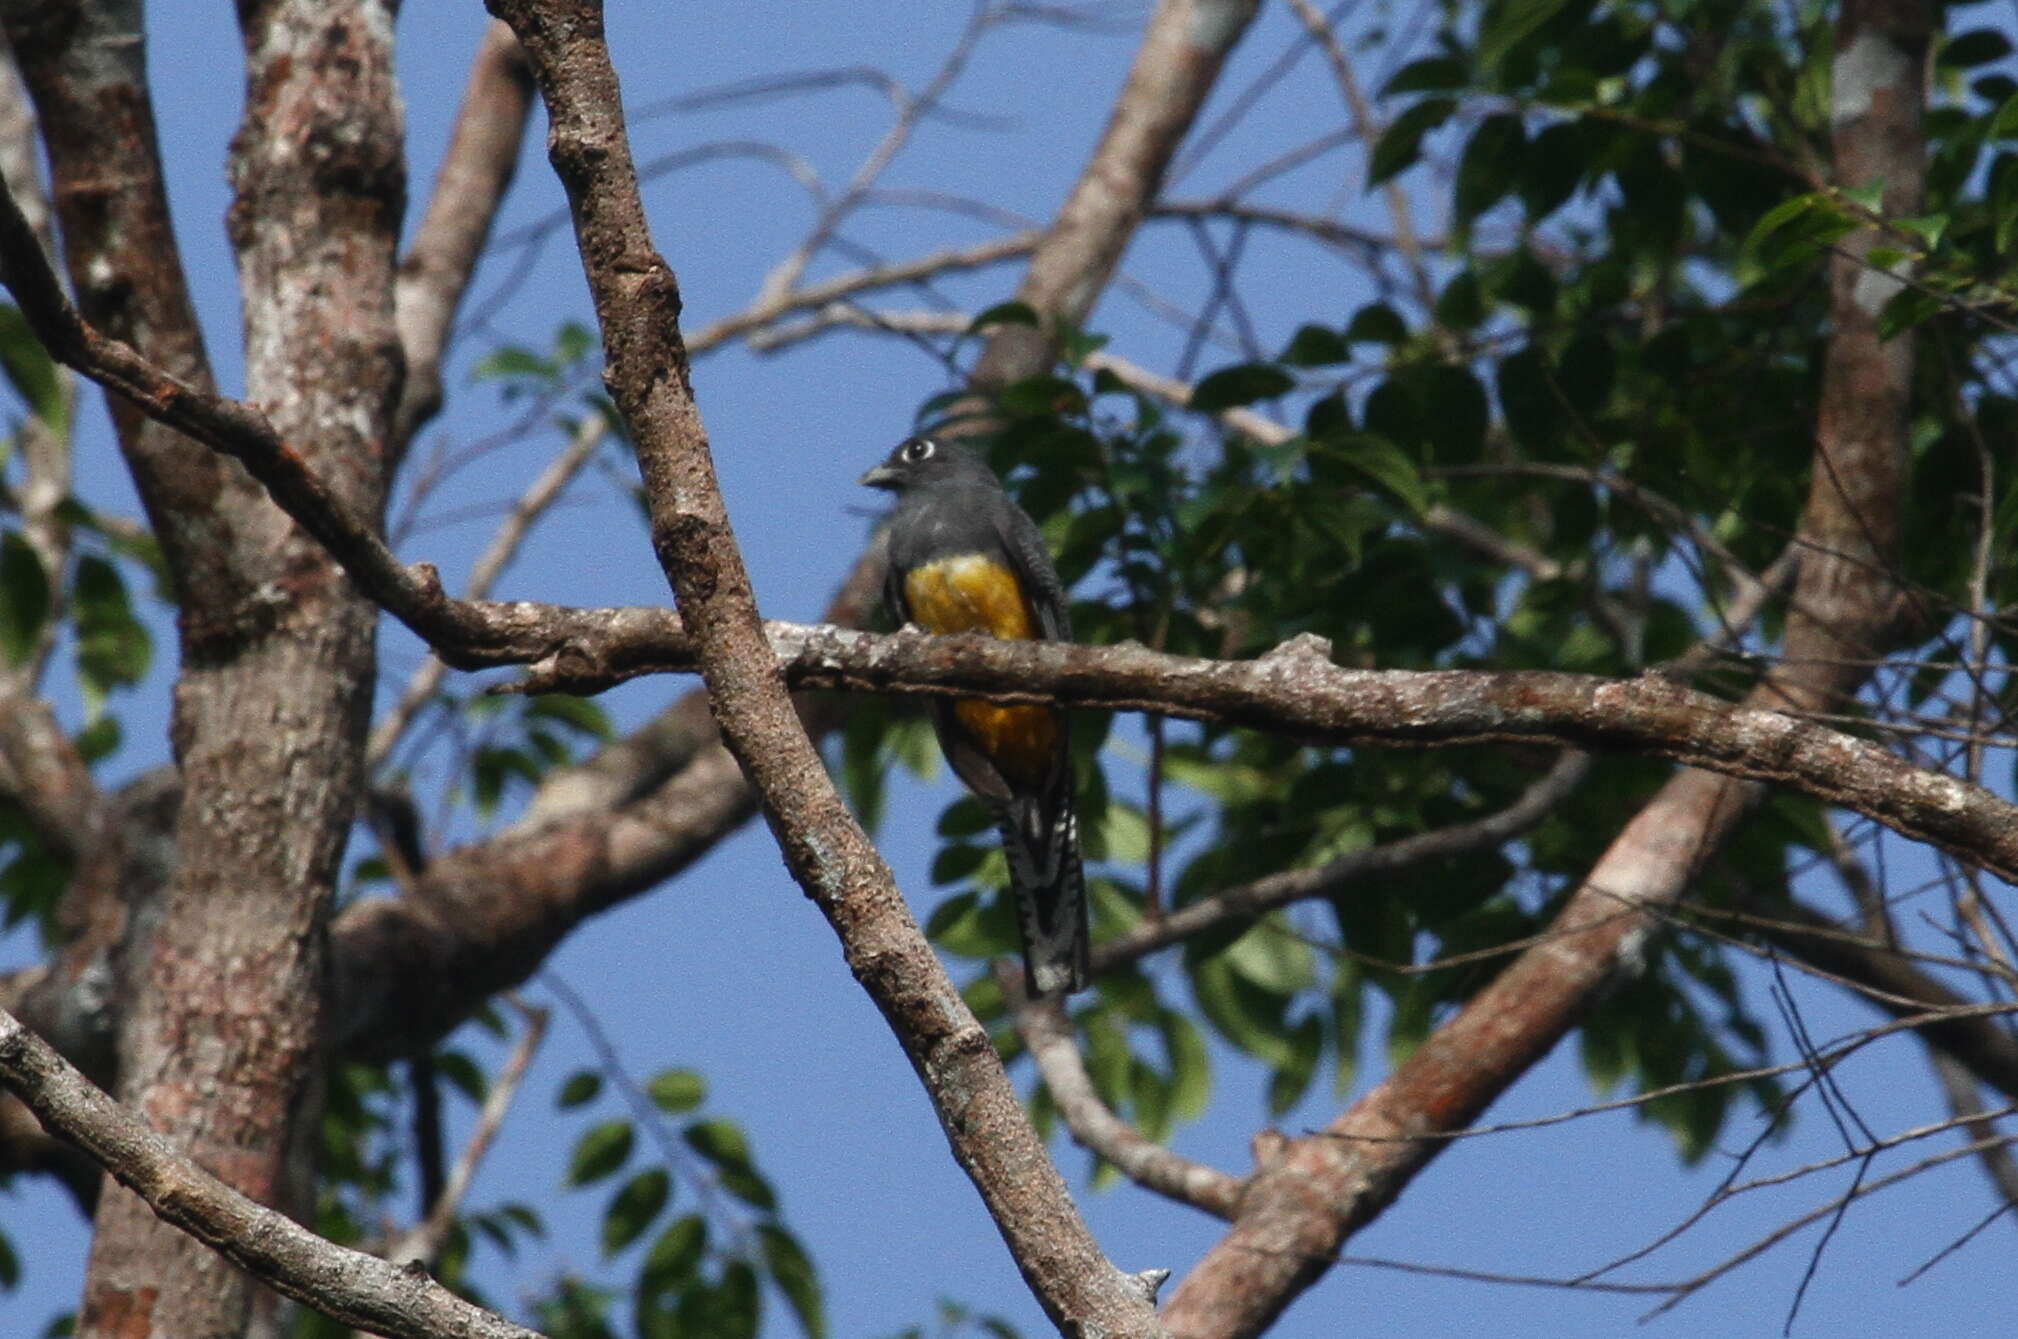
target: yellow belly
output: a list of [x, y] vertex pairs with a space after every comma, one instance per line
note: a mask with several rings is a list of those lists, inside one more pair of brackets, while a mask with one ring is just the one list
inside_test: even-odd
[[[913, 622], [936, 634], [982, 632], [1002, 639], [1023, 640], [1036, 638], [1036, 621], [1013, 571], [979, 554], [961, 556], [918, 567], [905, 575], [904, 589]], [[1059, 741], [1059, 715], [1048, 707], [999, 704], [965, 698], [953, 704], [953, 714], [960, 727], [1014, 785], [1039, 789], [1051, 767]]]

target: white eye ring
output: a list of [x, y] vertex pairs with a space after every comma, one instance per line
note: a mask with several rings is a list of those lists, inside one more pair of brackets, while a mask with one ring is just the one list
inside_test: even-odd
[[905, 448], [904, 457], [912, 463], [918, 463], [930, 459], [936, 451], [936, 443], [930, 439], [916, 439]]

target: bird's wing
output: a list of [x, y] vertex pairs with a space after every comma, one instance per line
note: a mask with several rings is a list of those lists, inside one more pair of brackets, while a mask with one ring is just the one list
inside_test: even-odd
[[1001, 547], [1036, 618], [1041, 639], [1067, 641], [1072, 640], [1066, 595], [1043, 539], [1034, 522], [1006, 494], [998, 493], [991, 500], [990, 517]]

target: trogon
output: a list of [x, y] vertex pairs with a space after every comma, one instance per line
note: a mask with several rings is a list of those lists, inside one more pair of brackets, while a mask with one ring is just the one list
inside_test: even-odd
[[[1035, 524], [1009, 497], [986, 462], [969, 447], [921, 435], [902, 442], [860, 482], [898, 494], [887, 532], [889, 570], [884, 594], [895, 619], [937, 634], [981, 632], [1005, 639], [1071, 640], [1064, 591]], [[933, 717], [940, 744], [954, 771], [991, 809], [1002, 834], [1022, 934], [1027, 981], [1037, 995], [1076, 991], [1087, 984], [1089, 932], [1066, 724], [1060, 711], [1043, 705], [1004, 705], [977, 699], [936, 698]]]

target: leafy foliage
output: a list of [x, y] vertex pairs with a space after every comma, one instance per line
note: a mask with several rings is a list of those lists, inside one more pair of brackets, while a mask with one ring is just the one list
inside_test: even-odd
[[[1972, 84], [1931, 121], [1935, 168], [1921, 216], [1885, 219], [1876, 193], [1813, 188], [1802, 166], [1828, 158], [1827, 17], [1719, 0], [1686, 6], [1507, 0], [1445, 10], [1448, 26], [1384, 88], [1386, 130], [1370, 155], [1369, 186], [1446, 168], [1457, 247], [1428, 302], [1374, 302], [1335, 324], [1307, 320], [1275, 359], [1248, 357], [1200, 376], [1180, 409], [1087, 366], [1073, 331], [1057, 370], [1000, 392], [992, 457], [1053, 543], [1084, 641], [1135, 639], [1185, 655], [1252, 656], [1302, 633], [1324, 637], [1341, 663], [1399, 668], [1534, 667], [1622, 677], [1671, 660], [1716, 631], [1730, 589], [1774, 559], [1799, 518], [1815, 418], [1828, 260], [1852, 233], [1881, 224], [1889, 235], [1870, 263], [1901, 273], [1884, 320], [1936, 342], [1929, 366], [1965, 367], [2011, 305], [2004, 249], [2018, 230], [2018, 166], [1997, 146], [2018, 135], [2018, 84], [1971, 74], [2008, 54], [1992, 31], [1961, 32], [1942, 46], [1941, 69]], [[1574, 881], [1666, 773], [1656, 764], [1611, 760], [1515, 845], [1425, 862], [1188, 942], [1177, 974], [1128, 970], [1106, 978], [1075, 1014], [1089, 1070], [1104, 1099], [1156, 1137], [1196, 1111], [1211, 1081], [1198, 1027], [1260, 1064], [1267, 1110], [1288, 1111], [1327, 1068], [1345, 1091], [1368, 1041], [1399, 1058], [1488, 979], [1509, 949], [1542, 929]], [[1146, 779], [1140, 747], [1099, 717], [1076, 723], [1099, 939], [1147, 918], [1146, 852], [1161, 852], [1163, 903], [1180, 908], [1263, 877], [1471, 820], [1511, 804], [1551, 760], [1518, 748], [1424, 754], [1319, 748], [1208, 727], [1171, 724]], [[1765, 1037], [1720, 941], [1678, 936], [1584, 1032], [1583, 1062], [1599, 1088], [1681, 1085], [1763, 1061]], [[1006, 875], [977, 805], [962, 798], [944, 812], [932, 882], [948, 889], [927, 930], [948, 955], [978, 960], [1015, 952], [1016, 933], [999, 897]], [[1698, 904], [1770, 908], [1786, 893], [1789, 867], [1826, 840], [1818, 823], [1759, 820], [1698, 883]], [[1956, 391], [1929, 378], [1920, 412], [1921, 471], [1973, 478], [1963, 440], [2011, 422], [2004, 394], [1971, 389], [1978, 426], [1944, 427]], [[887, 711], [850, 729], [844, 779], [872, 807], [889, 761], [918, 747], [913, 718]], [[1709, 1086], [1646, 1106], [1690, 1160], [1711, 1147], [1741, 1090]], [[1960, 595], [1955, 544], [1928, 543], [1913, 559], [1929, 591]], [[1235, 414], [1253, 407], [1291, 426], [1256, 436]], [[999, 1018], [1000, 998], [984, 976], [969, 995]], [[1732, 663], [1709, 682], [1741, 692], [1747, 667]], [[1161, 788], [1162, 831], [1148, 830], [1146, 788]], [[957, 401], [927, 401], [925, 422]]]
[[[567, 1076], [556, 1093], [557, 1108], [594, 1117], [577, 1138], [566, 1175], [568, 1186], [583, 1190], [614, 1185], [603, 1210], [600, 1237], [605, 1258], [635, 1255], [635, 1279], [628, 1296], [632, 1332], [647, 1339], [694, 1334], [755, 1335], [763, 1319], [767, 1282], [808, 1339], [823, 1339], [826, 1324], [820, 1284], [811, 1258], [780, 1216], [778, 1196], [758, 1166], [742, 1128], [724, 1117], [698, 1114], [706, 1104], [706, 1081], [694, 1071], [674, 1068], [635, 1085], [622, 1073], [585, 1070]], [[547, 1299], [541, 1314], [554, 1316], [557, 1335], [584, 1336], [604, 1333], [620, 1295], [569, 1278]], [[676, 1127], [670, 1117], [690, 1117]]]

